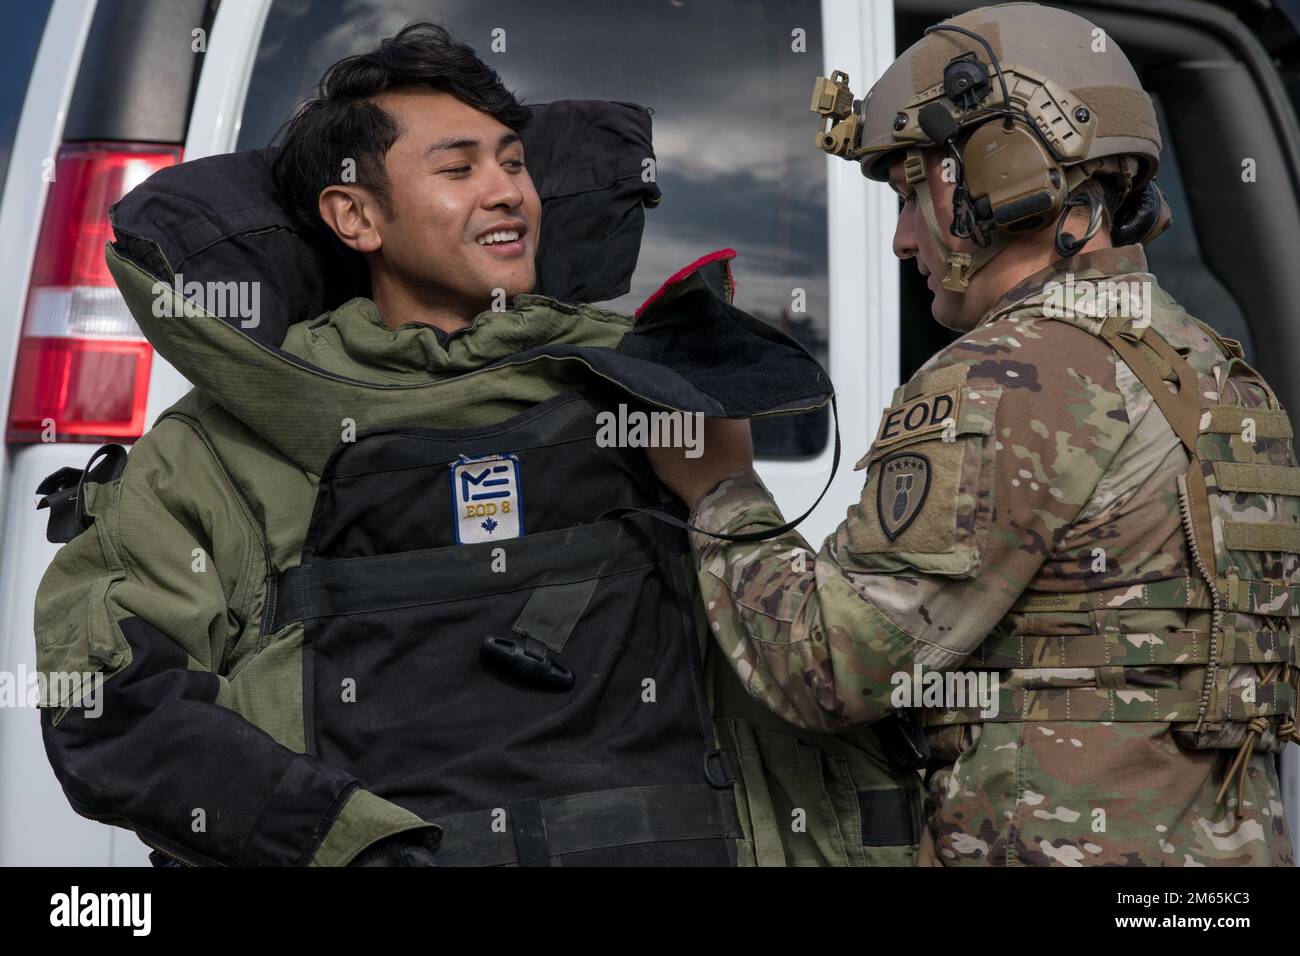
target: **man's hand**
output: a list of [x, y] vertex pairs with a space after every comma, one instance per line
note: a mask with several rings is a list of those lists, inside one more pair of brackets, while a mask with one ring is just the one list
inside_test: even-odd
[[705, 418], [699, 449], [702, 453], [698, 458], [687, 458], [683, 448], [645, 448], [647, 457], [658, 478], [692, 510], [705, 495], [726, 476], [753, 471], [753, 444], [748, 420], [738, 420]]

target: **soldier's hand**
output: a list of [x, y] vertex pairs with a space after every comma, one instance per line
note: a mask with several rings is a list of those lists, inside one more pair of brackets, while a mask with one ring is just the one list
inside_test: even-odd
[[[658, 478], [691, 509], [726, 476], [753, 471], [753, 448], [749, 422], [744, 420], [706, 418], [697, 448], [646, 448], [647, 457]], [[688, 458], [688, 453], [699, 456]]]

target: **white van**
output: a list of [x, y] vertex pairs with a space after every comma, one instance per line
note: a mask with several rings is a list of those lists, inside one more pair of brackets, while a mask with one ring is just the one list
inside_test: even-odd
[[[609, 306], [629, 312], [675, 270], [715, 248], [736, 248], [737, 306], [798, 336], [825, 364], [836, 384], [846, 463], [865, 452], [890, 391], [952, 336], [930, 320], [924, 280], [890, 253], [897, 206], [892, 192], [812, 148], [817, 119], [807, 110], [814, 76], [844, 70], [860, 94], [927, 25], [979, 3], [953, 0], [366, 0], [36, 0], [9, 12], [0, 46], [0, 342], [0, 408], [6, 435], [0, 450], [0, 673], [11, 681], [34, 670], [33, 606], [39, 580], [57, 548], [44, 537], [47, 512], [35, 510], [37, 484], [60, 467], [83, 468], [93, 448], [106, 441], [132, 442], [190, 386], [139, 334], [104, 265], [108, 205], [162, 165], [265, 144], [330, 63], [419, 18], [444, 23], [480, 53], [527, 103], [576, 98], [633, 101], [653, 108], [661, 204], [650, 212], [632, 290]], [[1059, 2], [1099, 24], [1124, 47], [1156, 100], [1166, 147], [1158, 179], [1174, 210], [1174, 226], [1148, 251], [1152, 269], [1187, 310], [1239, 341], [1291, 409], [1300, 408], [1300, 316], [1292, 305], [1292, 251], [1300, 248], [1300, 131], [1295, 116], [1297, 16], [1265, 0], [1250, 6], [1248, 23], [1222, 7], [1190, 0]], [[0, 705], [0, 865], [146, 865], [148, 849], [128, 831], [87, 821], [72, 812], [46, 760], [36, 712], [20, 696]], [[812, 501], [831, 468], [831, 426], [824, 412], [755, 424], [758, 469], [787, 514], [798, 514]], [[843, 466], [822, 503], [800, 530], [818, 544], [859, 497], [862, 477]], [[1300, 768], [1292, 746], [1286, 760], [1285, 801], [1296, 834]]]

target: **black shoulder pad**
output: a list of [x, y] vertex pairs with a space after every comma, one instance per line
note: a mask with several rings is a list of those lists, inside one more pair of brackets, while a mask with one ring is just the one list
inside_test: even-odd
[[[128, 455], [126, 447], [116, 443], [108, 443], [95, 450], [84, 469], [64, 467], [49, 475], [37, 486], [36, 493], [43, 496], [37, 505], [37, 509], [49, 508], [51, 512], [47, 527], [47, 540], [53, 543], [66, 543], [88, 528], [95, 520], [84, 512], [83, 486], [87, 480], [99, 483], [107, 483], [119, 478], [125, 466]], [[94, 464], [101, 455], [105, 456], [103, 461]]]

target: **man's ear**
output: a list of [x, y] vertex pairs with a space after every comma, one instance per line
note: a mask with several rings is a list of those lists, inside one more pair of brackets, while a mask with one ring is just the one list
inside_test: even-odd
[[357, 252], [365, 253], [377, 251], [382, 246], [382, 239], [377, 228], [377, 221], [381, 214], [373, 197], [367, 189], [357, 186], [331, 185], [322, 190], [318, 198], [318, 210], [323, 221], [339, 238], [342, 242]]

